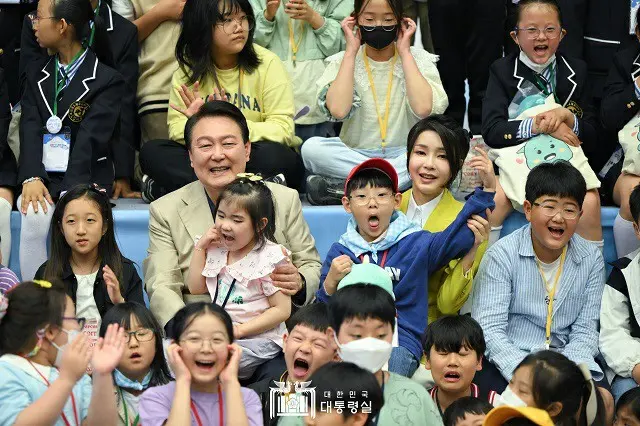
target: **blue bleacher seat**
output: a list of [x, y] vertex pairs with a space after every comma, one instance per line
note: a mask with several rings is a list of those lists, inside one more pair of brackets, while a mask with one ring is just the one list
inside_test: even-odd
[[[136, 263], [142, 277], [142, 262], [145, 257], [149, 241], [148, 228], [148, 206], [139, 201], [119, 200], [114, 211], [114, 219], [116, 226], [116, 237], [123, 255]], [[303, 214], [316, 241], [316, 246], [323, 261], [331, 245], [338, 240], [340, 236], [345, 230], [349, 216], [341, 206], [317, 207], [304, 206]], [[605, 244], [604, 254], [608, 272], [610, 269], [609, 263], [617, 259], [613, 237], [613, 224], [618, 208], [606, 207], [602, 209], [602, 221]], [[12, 236], [12, 255], [8, 266], [20, 277], [20, 271], [18, 258], [19, 244], [20, 214], [13, 211], [11, 220]], [[526, 220], [523, 214], [515, 212], [505, 220], [501, 236], [507, 235], [525, 224]]]

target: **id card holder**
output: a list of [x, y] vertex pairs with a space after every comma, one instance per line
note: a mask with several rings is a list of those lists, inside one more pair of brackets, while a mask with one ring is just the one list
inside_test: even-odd
[[66, 172], [68, 166], [71, 142], [71, 132], [69, 127], [65, 127], [58, 133], [54, 134], [50, 133], [45, 130], [43, 134], [43, 163], [47, 172]]

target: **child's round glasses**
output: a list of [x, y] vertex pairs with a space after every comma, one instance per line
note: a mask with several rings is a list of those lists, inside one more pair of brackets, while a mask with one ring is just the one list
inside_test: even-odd
[[205, 341], [209, 343], [213, 349], [221, 345], [226, 345], [226, 342], [222, 339], [218, 337], [207, 338], [195, 337], [190, 337], [188, 338], [178, 340], [181, 344], [185, 346], [192, 351], [201, 350], [204, 346]]
[[247, 16], [243, 16], [243, 17], [239, 19], [231, 18], [226, 18], [222, 20], [223, 21], [217, 24], [217, 25], [222, 27], [224, 31], [227, 35], [232, 35], [236, 30], [236, 24], [240, 26], [244, 31], [251, 31], [254, 26], [254, 21]]
[[542, 29], [534, 27], [522, 28], [517, 28], [513, 29], [517, 32], [524, 33], [527, 39], [534, 40], [538, 38], [540, 34], [544, 32], [546, 39], [554, 39], [558, 38], [561, 32], [561, 28], [557, 27], [549, 27]]
[[386, 193], [384, 194], [366, 195], [362, 194], [354, 195], [350, 196], [349, 198], [352, 202], [358, 206], [365, 206], [369, 204], [372, 198], [374, 199], [378, 205], [385, 205], [390, 204], [393, 198], [392, 194]]
[[154, 335], [153, 331], [149, 329], [141, 329], [134, 331], [125, 333], [125, 339], [128, 344], [134, 336], [139, 343], [144, 342], [150, 341], [153, 339]]
[[569, 207], [560, 207], [552, 205], [541, 204], [534, 202], [533, 205], [541, 208], [544, 215], [548, 217], [553, 217], [560, 213], [563, 218], [568, 220], [572, 220], [577, 218], [580, 212], [580, 211], [575, 208]]

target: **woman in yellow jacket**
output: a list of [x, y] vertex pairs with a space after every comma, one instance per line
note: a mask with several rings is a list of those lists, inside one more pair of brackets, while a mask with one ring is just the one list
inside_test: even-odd
[[[414, 187], [403, 194], [400, 210], [412, 221], [430, 232], [440, 232], [452, 223], [463, 207], [462, 203], [454, 199], [448, 188], [461, 169], [469, 149], [469, 139], [466, 132], [453, 119], [443, 115], [432, 115], [415, 124], [409, 133], [407, 145], [408, 159], [408, 170]], [[428, 322], [430, 323], [441, 316], [457, 314], [467, 300], [471, 292], [473, 278], [478, 269], [482, 257], [486, 249], [490, 226], [483, 218], [482, 222], [471, 220], [470, 225], [476, 237], [474, 247], [463, 257], [452, 261], [429, 278], [429, 297]], [[493, 166], [486, 153], [478, 149], [478, 155], [471, 160], [471, 165], [481, 173], [493, 173]]]

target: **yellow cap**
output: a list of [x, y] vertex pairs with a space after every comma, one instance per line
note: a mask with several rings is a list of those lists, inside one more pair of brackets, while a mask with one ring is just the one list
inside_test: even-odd
[[535, 424], [541, 426], [554, 426], [552, 419], [546, 411], [540, 409], [529, 407], [521, 407], [501, 406], [496, 408], [495, 408], [488, 413], [484, 421], [483, 426], [500, 426], [507, 421], [514, 418], [526, 418]]

